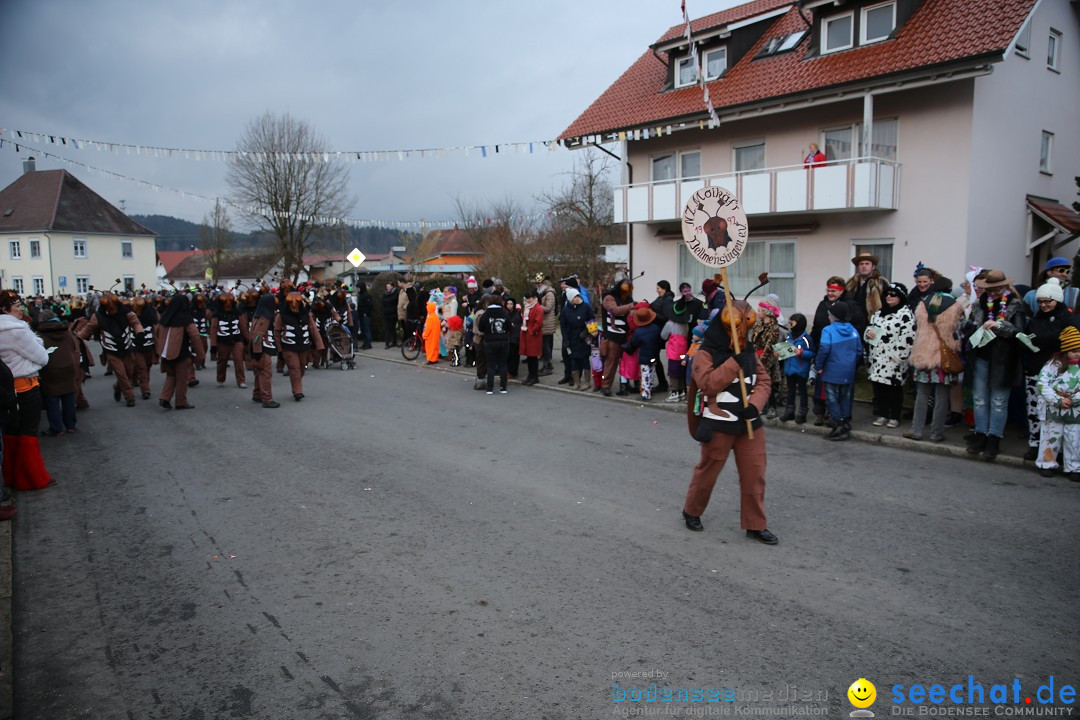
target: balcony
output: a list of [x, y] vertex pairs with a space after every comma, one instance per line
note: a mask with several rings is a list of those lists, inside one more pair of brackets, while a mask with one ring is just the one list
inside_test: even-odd
[[614, 222], [619, 223], [646, 223], [676, 221], [681, 217], [688, 198], [703, 187], [720, 186], [735, 193], [748, 216], [787, 213], [812, 213], [880, 210], [896, 210], [898, 203], [900, 164], [878, 158], [869, 157], [829, 162], [812, 169], [799, 165], [709, 176], [683, 181], [664, 181], [616, 187], [614, 193]]

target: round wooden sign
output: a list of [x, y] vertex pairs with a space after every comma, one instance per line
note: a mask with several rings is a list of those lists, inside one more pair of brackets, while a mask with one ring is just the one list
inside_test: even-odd
[[710, 267], [719, 268], [729, 266], [738, 259], [747, 246], [749, 229], [745, 212], [734, 194], [723, 188], [714, 186], [700, 189], [689, 199], [685, 207], [682, 220], [682, 234], [685, 242], [692, 255], [700, 262]]

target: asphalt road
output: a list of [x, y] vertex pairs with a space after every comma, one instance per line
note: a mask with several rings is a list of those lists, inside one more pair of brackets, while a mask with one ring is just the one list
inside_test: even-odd
[[[959, 681], [969, 675], [986, 684], [1080, 681], [1077, 589], [1080, 585], [1080, 485], [1008, 468], [852, 442], [835, 445], [794, 431], [769, 431], [767, 511], [780, 545], [771, 548], [745, 539], [739, 528], [734, 463], [720, 478], [700, 534], [685, 530], [679, 512], [697, 450], [678, 415], [586, 395], [512, 386], [509, 396], [475, 393], [467, 376], [364, 358], [355, 372], [309, 371], [302, 404], [289, 399], [285, 379], [274, 376], [282, 409], [268, 411], [250, 401], [250, 390], [216, 386], [207, 370], [187, 412], [160, 410], [155, 398], [130, 409], [115, 403], [100, 368], [87, 387], [93, 408], [81, 414], [77, 436], [42, 440], [56, 487], [21, 497], [15, 537], [15, 717], [29, 719], [394, 718], [594, 718], [630, 707], [612, 699], [636, 686], [733, 688], [745, 707], [777, 708], [794, 685], [833, 718], [852, 710], [843, 693], [860, 676], [877, 684], [879, 717], [891, 685]], [[718, 704], [698, 703], [680, 710], [717, 710]]]

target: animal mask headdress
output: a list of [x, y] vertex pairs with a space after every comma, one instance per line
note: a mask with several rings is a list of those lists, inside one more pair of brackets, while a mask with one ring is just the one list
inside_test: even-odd
[[287, 293], [285, 301], [291, 311], [295, 313], [299, 312], [303, 304], [304, 299], [301, 293], [294, 291]]
[[219, 297], [219, 301], [223, 309], [228, 312], [232, 310], [236, 302], [235, 298], [231, 292], [225, 292]]
[[104, 309], [106, 313], [111, 314], [115, 313], [119, 307], [119, 299], [113, 292], [106, 292], [100, 299], [100, 306]]

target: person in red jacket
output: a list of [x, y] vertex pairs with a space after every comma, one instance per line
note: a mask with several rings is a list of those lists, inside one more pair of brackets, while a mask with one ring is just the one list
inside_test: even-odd
[[810, 143], [808, 153], [804, 160], [804, 167], [809, 168], [819, 167], [827, 163], [826, 155], [821, 151], [816, 143]]
[[522, 324], [520, 332], [519, 343], [520, 354], [526, 357], [528, 372], [527, 378], [523, 381], [522, 385], [533, 385], [539, 383], [539, 360], [543, 351], [543, 339], [542, 330], [544, 315], [543, 308], [540, 304], [536, 292], [529, 290], [524, 297], [524, 304], [522, 308]]

